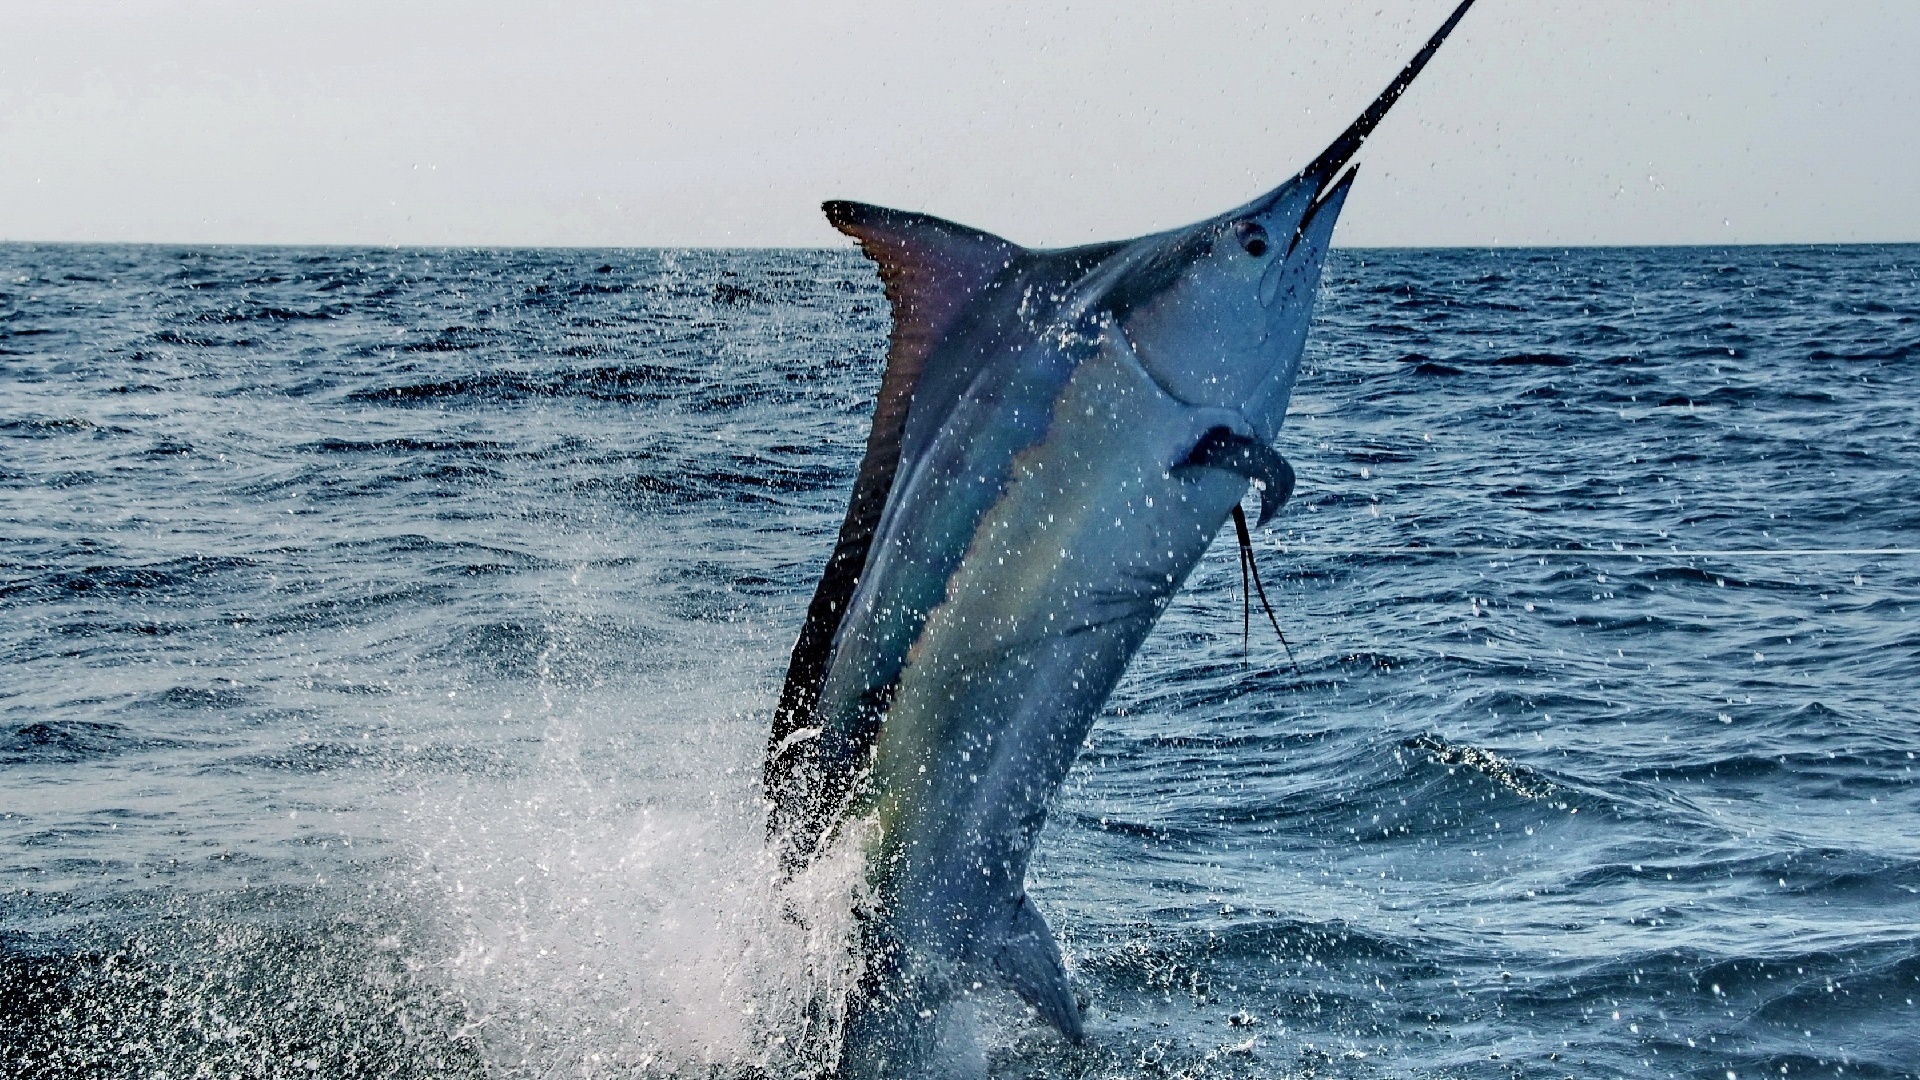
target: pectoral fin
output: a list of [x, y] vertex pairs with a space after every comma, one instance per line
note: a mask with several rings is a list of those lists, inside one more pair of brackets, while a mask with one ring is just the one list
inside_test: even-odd
[[1069, 986], [1060, 951], [1047, 924], [1028, 898], [1023, 896], [1019, 902], [1009, 931], [994, 956], [994, 967], [1016, 993], [1070, 1041], [1077, 1043], [1084, 1039], [1084, 1028], [1078, 1004]]
[[1269, 445], [1257, 439], [1221, 427], [1208, 430], [1179, 467], [1202, 467], [1218, 469], [1240, 475], [1261, 486], [1261, 507], [1258, 524], [1264, 526], [1276, 515], [1291, 495], [1295, 484], [1295, 473], [1289, 463]]

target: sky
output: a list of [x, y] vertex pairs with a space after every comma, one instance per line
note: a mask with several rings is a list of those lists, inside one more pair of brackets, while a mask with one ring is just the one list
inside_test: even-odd
[[[252, 2], [0, 0], [0, 240], [410, 245], [817, 246], [846, 243], [819, 216], [822, 199], [851, 198], [937, 214], [1034, 246], [1066, 246], [1171, 228], [1233, 207], [1289, 177], [1352, 119], [1447, 15], [1453, 0], [1090, 2], [699, 3], [332, 0]], [[1348, 246], [1920, 242], [1920, 4], [1909, 0], [1482, 0], [1361, 153], [1361, 175], [1335, 241]]]

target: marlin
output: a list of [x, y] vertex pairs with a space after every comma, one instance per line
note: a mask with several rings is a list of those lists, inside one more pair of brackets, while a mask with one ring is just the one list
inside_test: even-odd
[[1471, 7], [1465, 0], [1362, 115], [1295, 177], [1241, 207], [1193, 225], [1136, 239], [1060, 250], [1033, 250], [940, 218], [838, 200], [824, 204], [825, 216], [879, 267], [894, 323], [867, 444], [843, 523], [799, 635], [770, 734], [763, 779], [771, 838], [790, 875], [841, 843], [855, 845], [865, 866], [866, 897], [859, 915], [863, 973], [846, 1006], [838, 1070], [843, 1077], [911, 1076], [929, 1069], [942, 1008], [988, 981], [1011, 989], [1070, 1041], [1084, 1039], [1084, 1022], [1053, 934], [1024, 891], [1024, 873], [1051, 800], [1122, 671], [1231, 514], [1245, 537], [1240, 504], [1250, 481], [1261, 490], [1261, 525], [1287, 501], [1295, 472], [1273, 448], [1299, 368], [1329, 239], [1355, 176], [1348, 162]]

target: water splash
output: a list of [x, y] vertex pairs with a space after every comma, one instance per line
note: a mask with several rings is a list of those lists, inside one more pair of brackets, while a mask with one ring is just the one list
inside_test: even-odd
[[[835, 1059], [842, 1006], [859, 973], [852, 944], [860, 864], [852, 858], [825, 859], [804, 877], [783, 884], [768, 845], [756, 774], [765, 714], [729, 709], [725, 695], [702, 689], [556, 706], [536, 766], [504, 783], [423, 795], [415, 815], [426, 827], [414, 882], [433, 890], [455, 949], [444, 965], [447, 984], [470, 1018], [466, 1025], [500, 1075], [810, 1076], [824, 1072]], [[608, 755], [609, 729], [625, 734], [617, 755]]]

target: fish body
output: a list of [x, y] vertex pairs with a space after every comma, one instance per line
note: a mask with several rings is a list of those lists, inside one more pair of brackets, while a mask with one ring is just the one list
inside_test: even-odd
[[1357, 123], [1297, 176], [1245, 206], [1188, 227], [1124, 242], [1040, 252], [937, 218], [851, 203], [827, 203], [828, 218], [879, 264], [896, 320], [872, 430], [846, 520], [797, 644], [770, 739], [765, 774], [772, 835], [790, 872], [838, 841], [861, 845], [869, 895], [861, 926], [866, 973], [847, 1010], [839, 1071], [849, 1077], [917, 1075], [927, 1067], [941, 1007], [985, 978], [1010, 987], [1069, 1039], [1083, 1038], [1083, 1022], [1052, 933], [1024, 892], [1024, 873], [1052, 798], [1124, 668], [1254, 480], [1269, 519], [1292, 488], [1292, 471], [1272, 449], [1299, 369], [1328, 242], [1354, 176], [1346, 161], [1470, 6], [1467, 0]]

